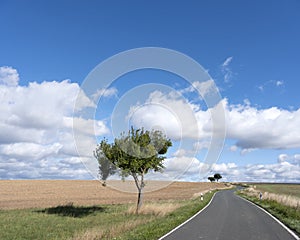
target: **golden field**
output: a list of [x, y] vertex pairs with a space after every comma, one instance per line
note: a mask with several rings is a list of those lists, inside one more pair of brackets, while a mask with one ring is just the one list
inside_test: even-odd
[[[103, 187], [99, 181], [95, 180], [0, 180], [0, 209], [44, 208], [56, 206], [71, 203], [75, 205], [87, 205], [136, 203], [136, 193], [133, 192], [134, 183], [130, 181], [112, 181], [110, 185], [114, 186], [114, 188], [108, 187]], [[227, 186], [223, 183], [182, 182], [167, 183], [163, 182], [153, 181], [148, 183], [145, 188], [144, 201], [148, 202], [171, 200], [177, 199], [178, 200], [189, 199], [211, 190], [225, 188]], [[154, 191], [150, 189], [158, 189], [160, 185], [164, 186], [162, 189]], [[125, 192], [114, 189], [123, 189], [130, 192]]]

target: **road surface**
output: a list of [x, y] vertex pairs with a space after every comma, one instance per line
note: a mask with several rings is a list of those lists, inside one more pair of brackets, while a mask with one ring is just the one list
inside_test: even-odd
[[173, 232], [162, 239], [167, 240], [229, 240], [293, 240], [298, 239], [293, 236], [276, 221], [270, 216], [260, 209], [252, 204], [240, 198], [234, 194], [234, 190], [223, 191], [218, 192], [209, 206], [199, 214], [191, 220]]

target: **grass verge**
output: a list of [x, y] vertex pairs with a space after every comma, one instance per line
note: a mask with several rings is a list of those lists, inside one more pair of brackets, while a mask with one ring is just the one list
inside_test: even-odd
[[273, 184], [275, 183], [264, 184], [258, 183], [260, 184], [255, 184], [257, 190], [264, 192], [266, 192], [283, 195], [290, 196], [298, 198], [300, 198], [300, 184], [283, 184], [279, 183]]
[[198, 197], [192, 200], [181, 202], [181, 207], [177, 208], [175, 211], [160, 218], [157, 218], [145, 225], [141, 225], [128, 232], [121, 235], [115, 240], [156, 240], [170, 231], [180, 224], [188, 219], [208, 204], [214, 193], [215, 192], [211, 192], [204, 195], [203, 201], [200, 201]]
[[297, 234], [300, 236], [300, 208], [298, 207], [294, 207], [288, 206], [271, 199], [263, 199], [261, 200], [256, 196], [246, 194], [244, 191], [238, 191], [237, 194], [242, 197], [254, 203], [263, 208], [273, 215]]
[[16, 240], [20, 239], [24, 240], [29, 239], [69, 239], [78, 240], [82, 239], [87, 240], [105, 239], [132, 240], [137, 239], [141, 240], [145, 239], [149, 240], [153, 239], [157, 239], [190, 217], [206, 205], [212, 197], [213, 193], [206, 193], [202, 202], [197, 198], [192, 200], [180, 201], [173, 201], [154, 203], [145, 203], [144, 207], [139, 215], [132, 214], [132, 205], [125, 204], [121, 205], [83, 206], [74, 206], [71, 204], [44, 209], [3, 210], [0, 210], [0, 240], [14, 239]]

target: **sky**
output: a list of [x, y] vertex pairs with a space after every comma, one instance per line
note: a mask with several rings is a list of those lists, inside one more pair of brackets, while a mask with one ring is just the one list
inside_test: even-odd
[[[164, 179], [180, 181], [207, 181], [207, 177], [217, 172], [223, 176], [223, 181], [285, 182], [300, 183], [300, 81], [299, 77], [300, 61], [300, 2], [296, 0], [280, 1], [241, 1], [235, 0], [213, 1], [68, 1], [0, 0], [1, 20], [0, 53], [0, 179], [97, 179], [97, 162], [93, 156], [93, 151], [100, 140], [106, 138], [111, 141], [130, 126], [160, 129], [174, 142], [166, 157], [164, 174], [149, 173], [149, 179]], [[165, 64], [164, 55], [156, 58], [155, 50], [177, 53], [202, 65], [200, 78], [191, 80], [160, 67], [131, 69], [134, 64], [138, 65], [146, 59], [154, 65]], [[120, 56], [131, 56], [132, 51], [144, 50], [141, 60], [124, 61], [117, 65], [112, 65], [107, 74], [92, 75], [109, 59], [116, 59]], [[114, 74], [120, 68], [124, 72], [107, 85], [110, 74]], [[223, 148], [218, 149], [213, 159], [208, 159], [215, 146], [221, 143]], [[212, 105], [208, 100], [212, 93], [217, 94]], [[221, 142], [215, 143], [212, 136], [222, 136]], [[213, 118], [218, 109], [222, 112], [221, 117]], [[175, 57], [170, 63], [175, 64], [180, 64]], [[225, 135], [219, 133], [222, 124]]]

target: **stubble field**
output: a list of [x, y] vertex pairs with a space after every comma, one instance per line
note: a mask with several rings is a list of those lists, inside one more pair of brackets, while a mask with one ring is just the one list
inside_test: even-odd
[[[125, 191], [121, 191], [110, 187], [103, 187], [99, 181], [93, 180], [7, 180], [0, 180], [0, 209], [15, 209], [52, 207], [71, 203], [82, 206], [105, 204], [119, 204], [132, 203], [136, 202], [136, 194], [134, 191], [134, 183], [130, 181], [123, 182], [119, 181], [115, 181], [110, 184]], [[211, 190], [225, 188], [225, 183], [207, 183], [185, 182], [175, 182], [168, 184], [154, 181], [147, 184], [145, 190], [144, 201], [149, 202], [190, 199], [196, 196]], [[158, 189], [160, 185], [165, 185], [164, 188], [154, 191], [151, 189]]]

